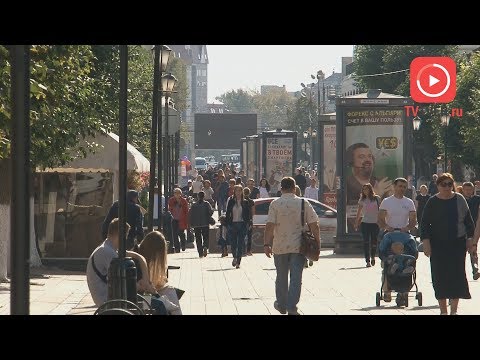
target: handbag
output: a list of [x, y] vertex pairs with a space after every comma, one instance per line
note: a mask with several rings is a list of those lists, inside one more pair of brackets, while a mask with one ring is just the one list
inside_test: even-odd
[[[313, 235], [310, 230], [306, 231], [302, 229], [301, 238], [300, 253], [304, 255], [308, 260], [317, 261], [319, 260], [320, 252], [320, 248], [318, 243]], [[303, 228], [305, 224], [304, 214], [305, 210], [304, 209], [305, 205], [302, 197], [301, 214], [301, 223]]]

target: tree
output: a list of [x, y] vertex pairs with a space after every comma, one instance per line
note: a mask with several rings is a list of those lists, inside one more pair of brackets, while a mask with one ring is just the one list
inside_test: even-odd
[[225, 106], [228, 111], [242, 113], [255, 112], [256, 110], [254, 100], [254, 96], [256, 93], [252, 91], [248, 91], [241, 89], [236, 90], [232, 90], [220, 96], [216, 97], [216, 100], [221, 101]]
[[[480, 174], [480, 145], [478, 140], [480, 137], [480, 123], [478, 119], [480, 118], [480, 53], [473, 53], [469, 56], [462, 56], [459, 60], [459, 69], [457, 77], [457, 94], [452, 106], [463, 110], [463, 114], [462, 118], [453, 118], [449, 127], [449, 145], [453, 145], [448, 149], [451, 154], [474, 169], [476, 174]], [[452, 144], [452, 136], [456, 142]]]
[[273, 89], [263, 94], [254, 94], [253, 100], [259, 116], [260, 123], [262, 128], [267, 127], [271, 129], [281, 128], [285, 128], [288, 122], [287, 117], [287, 111], [294, 103], [295, 99], [283, 89]]
[[[458, 47], [445, 45], [360, 45], [355, 47], [354, 78], [358, 86], [363, 89], [380, 89], [384, 92], [405, 96], [410, 96], [409, 85], [410, 80], [408, 70], [413, 59], [422, 56], [445, 56], [456, 57]], [[414, 152], [414, 156], [423, 173], [430, 171], [430, 166], [435, 160], [439, 152], [443, 152], [443, 134], [440, 122], [439, 107], [434, 105], [421, 106], [421, 111], [419, 115], [422, 119], [422, 125], [419, 131], [414, 134], [415, 143], [417, 146]], [[457, 144], [459, 140], [458, 136], [450, 131], [449, 144]], [[366, 76], [364, 75], [384, 74], [386, 75]]]
[[[94, 55], [90, 46], [77, 45], [69, 46], [36, 45], [31, 47], [30, 111], [31, 125], [31, 162], [32, 170], [38, 167], [51, 167], [63, 165], [78, 156], [85, 156], [88, 150], [95, 147], [94, 142], [85, 148], [79, 146], [79, 140], [88, 136], [93, 136], [104, 129], [108, 130], [116, 119], [111, 117], [111, 108], [104, 106], [105, 90], [111, 87], [106, 78], [94, 78], [90, 76], [94, 68]], [[1, 140], [0, 153], [2, 174], [8, 179], [10, 175], [10, 132], [11, 110], [10, 83], [10, 64], [8, 48], [0, 45], [0, 134]], [[0, 191], [0, 226], [2, 230], [0, 237], [0, 280], [5, 280], [7, 273], [7, 252], [10, 235], [10, 186], [1, 186]]]

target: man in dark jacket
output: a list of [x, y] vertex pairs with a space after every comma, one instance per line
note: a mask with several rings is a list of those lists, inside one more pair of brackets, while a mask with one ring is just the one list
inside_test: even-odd
[[296, 171], [297, 173], [294, 179], [295, 179], [296, 185], [300, 186], [302, 197], [304, 193], [306, 188], [306, 179], [302, 172], [302, 169], [298, 168]]
[[209, 224], [210, 218], [213, 214], [213, 210], [209, 202], [205, 201], [204, 200], [205, 193], [201, 190], [198, 194], [198, 201], [191, 206], [188, 217], [189, 227], [193, 228], [194, 230], [198, 253], [200, 258], [206, 257], [208, 253], [209, 237]]
[[438, 193], [438, 189], [436, 183], [436, 182], [438, 178], [437, 174], [433, 174], [432, 177], [432, 179], [429, 184], [428, 189], [428, 193], [431, 197], [432, 196]]
[[[126, 250], [130, 250], [134, 248], [135, 242], [135, 238], [137, 239], [137, 243], [140, 243], [144, 236], [143, 225], [143, 216], [139, 205], [138, 204], [138, 192], [134, 190], [127, 190], [127, 223], [131, 226], [127, 238]], [[102, 225], [102, 238], [107, 239], [108, 227], [109, 225], [114, 218], [118, 218], [119, 210], [118, 199], [112, 205]]]
[[[480, 200], [480, 196], [474, 194], [475, 190], [473, 183], [469, 182], [465, 182], [462, 184], [464, 195], [471, 213], [474, 224], [477, 224], [477, 221], [479, 213]], [[471, 252], [470, 257], [472, 267], [473, 279], [476, 280], [480, 278], [480, 274], [478, 264], [478, 257], [477, 253]]]

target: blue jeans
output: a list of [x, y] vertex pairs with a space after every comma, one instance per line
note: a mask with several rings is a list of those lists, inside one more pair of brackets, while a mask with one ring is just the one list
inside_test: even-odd
[[[285, 309], [289, 312], [296, 312], [301, 293], [302, 277], [305, 261], [305, 256], [298, 253], [289, 253], [280, 255], [274, 254], [274, 261], [277, 273], [275, 285], [276, 297], [278, 305], [280, 309]], [[288, 284], [288, 273], [290, 270], [290, 284]]]
[[226, 212], [226, 199], [220, 198], [218, 198], [217, 201], [217, 208], [219, 216], [219, 218], [222, 214], [222, 210], [224, 212]]
[[230, 232], [231, 240], [231, 248], [233, 257], [237, 259], [237, 263], [240, 263], [242, 257], [244, 252], [245, 239], [246, 231], [246, 222], [233, 222], [231, 226]]

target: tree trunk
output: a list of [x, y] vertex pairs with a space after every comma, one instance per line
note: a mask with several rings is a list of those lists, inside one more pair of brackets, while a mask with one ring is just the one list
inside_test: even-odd
[[10, 159], [5, 159], [0, 161], [0, 172], [4, 180], [0, 189], [0, 262], [0, 281], [4, 281], [7, 280], [7, 274], [10, 251], [9, 253], [10, 237], [10, 213], [11, 191], [11, 163]]

